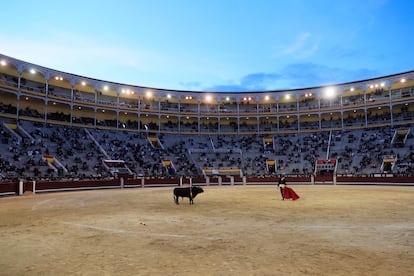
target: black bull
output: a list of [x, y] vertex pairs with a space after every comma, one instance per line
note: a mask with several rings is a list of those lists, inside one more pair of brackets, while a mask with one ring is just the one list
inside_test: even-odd
[[173, 190], [174, 196], [174, 200], [176, 204], [179, 204], [179, 197], [183, 197], [181, 198], [188, 197], [189, 199], [189, 203], [192, 204], [194, 203], [193, 200], [197, 195], [197, 194], [202, 193], [204, 192], [202, 188], [197, 186], [192, 186], [194, 187], [186, 187], [174, 188], [174, 192]]

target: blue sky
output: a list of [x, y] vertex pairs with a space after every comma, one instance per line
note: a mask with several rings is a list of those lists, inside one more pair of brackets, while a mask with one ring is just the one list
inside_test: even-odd
[[2, 27], [0, 39], [0, 53], [51, 68], [89, 77], [128, 84], [167, 89], [206, 91], [254, 91], [291, 89], [347, 82], [414, 70], [414, 2], [403, 0], [336, 0], [194, 0], [140, 0], [28, 1], [22, 0], [2, 2]]

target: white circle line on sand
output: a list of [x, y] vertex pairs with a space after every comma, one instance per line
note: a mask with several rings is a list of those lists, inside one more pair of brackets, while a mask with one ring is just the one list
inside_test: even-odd
[[52, 201], [56, 200], [56, 198], [52, 198], [50, 199], [42, 200], [42, 201], [35, 203], [32, 207], [32, 211], [34, 211], [39, 207], [42, 205], [46, 204]]
[[371, 228], [378, 228], [376, 227], [385, 228], [403, 229], [407, 229], [409, 230], [414, 229], [414, 224], [374, 224], [370, 225], [290, 225], [284, 228], [301, 229], [317, 229], [315, 230], [324, 229], [352, 229]]
[[84, 228], [96, 230], [105, 232], [116, 233], [133, 233], [125, 230], [104, 227], [101, 227], [90, 225], [81, 224], [77, 223], [67, 222], [62, 222], [63, 224], [75, 226], [82, 228]]
[[[104, 227], [100, 227], [91, 225], [77, 223], [69, 222], [64, 221], [63, 224], [75, 226], [82, 228], [90, 229], [117, 234], [144, 234], [150, 236], [170, 237], [179, 238], [191, 238], [195, 237], [191, 235], [166, 234], [158, 233], [141, 233], [123, 230], [124, 229], [117, 229]], [[198, 237], [196, 238], [200, 238], [208, 240], [219, 240], [223, 238], [213, 237]]]

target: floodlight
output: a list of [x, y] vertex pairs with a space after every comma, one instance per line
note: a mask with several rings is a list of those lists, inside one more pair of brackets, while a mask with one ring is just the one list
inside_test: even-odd
[[335, 89], [332, 87], [330, 87], [326, 89], [325, 92], [325, 96], [328, 98], [333, 98], [335, 95]]

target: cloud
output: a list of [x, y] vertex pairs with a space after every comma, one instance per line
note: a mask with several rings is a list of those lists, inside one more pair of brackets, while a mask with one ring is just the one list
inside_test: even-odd
[[243, 76], [238, 80], [228, 81], [228, 83], [215, 85], [207, 87], [204, 91], [237, 92], [258, 91], [281, 90], [304, 88], [321, 86], [356, 81], [380, 76], [381, 72], [372, 69], [364, 68], [346, 69], [327, 66], [322, 64], [308, 63], [293, 63], [282, 68], [279, 73], [269, 72], [271, 73], [254, 73]]
[[360, 58], [361, 54], [359, 50], [343, 47], [339, 45], [335, 45], [326, 51], [330, 58], [335, 59], [356, 59]]
[[55, 69], [77, 74], [106, 79], [110, 70], [117, 71], [134, 70], [142, 72], [147, 71], [156, 71], [159, 64], [162, 64], [165, 60], [159, 54], [147, 49], [125, 46], [115, 40], [107, 42], [69, 33], [50, 33], [50, 37], [40, 40], [38, 38], [24, 37], [6, 37], [0, 38], [0, 52], [7, 55], [33, 63], [38, 64]]
[[[15, 37], [0, 38], [0, 52], [6, 55], [11, 52], [13, 57], [59, 70], [95, 78], [106, 79], [111, 75], [111, 81], [115, 81], [143, 85], [151, 78], [148, 72], [157, 72], [157, 77], [161, 74], [166, 74], [162, 81], [168, 81], [166, 76], [177, 75], [183, 65], [173, 57], [150, 50], [128, 47], [116, 42], [103, 43], [93, 39], [69, 33], [56, 33], [48, 39], [39, 41], [34, 38], [27, 37], [23, 38]], [[179, 83], [179, 87], [187, 90], [232, 92], [278, 90], [300, 88], [347, 82], [375, 77], [383, 75], [377, 70], [362, 68], [345, 69], [316, 63], [290, 63], [274, 72], [254, 72], [244, 75], [237, 79], [229, 79], [220, 83], [216, 81], [207, 85], [202, 81], [184, 81]], [[317, 46], [308, 48], [308, 52], [304, 51], [308, 46], [317, 45], [309, 42], [312, 37], [311, 33], [302, 33], [290, 47], [285, 47], [282, 53], [292, 55], [302, 51], [308, 54], [316, 50]], [[359, 57], [360, 53], [356, 50], [341, 47], [335, 48], [331, 47], [330, 57], [337, 59], [342, 58]], [[171, 72], [171, 68], [165, 68], [164, 63], [175, 64], [175, 71]], [[125, 75], [132, 72], [131, 81], [125, 81]], [[216, 65], [214, 66], [199, 66], [203, 68], [222, 68]], [[172, 87], [160, 83], [157, 87]], [[164, 68], [165, 73], [160, 73], [160, 68]], [[159, 78], [153, 82], [160, 82]]]
[[221, 84], [208, 87], [203, 91], [214, 91], [231, 92], [254, 91], [260, 91], [265, 90], [269, 85], [282, 76], [276, 73], [253, 73], [243, 76], [239, 81], [232, 81], [227, 84]]
[[208, 87], [204, 89], [202, 89], [202, 91], [211, 92], [244, 92], [249, 91], [251, 90], [243, 86], [235, 84], [236, 85], [227, 84], [229, 85], [223, 84], [225, 85], [216, 85]]
[[289, 55], [294, 54], [301, 50], [305, 47], [306, 43], [309, 39], [311, 36], [311, 34], [309, 33], [302, 33], [296, 37], [296, 39], [293, 44], [286, 46], [285, 46], [281, 48], [281, 54], [284, 55]]
[[299, 88], [334, 84], [359, 80], [375, 77], [380, 75], [380, 72], [375, 70], [364, 68], [347, 69], [322, 65], [323, 64], [307, 63], [297, 63], [295, 64], [290, 64], [283, 68], [282, 73], [285, 79], [290, 83], [292, 88]]
[[185, 89], [192, 90], [196, 90], [200, 89], [201, 85], [201, 83], [196, 81], [193, 81], [189, 82], [180, 82], [179, 85], [183, 87], [185, 87]]
[[284, 57], [288, 56], [297, 59], [301, 59], [309, 57], [313, 55], [318, 51], [321, 38], [315, 37], [309, 32], [305, 32], [300, 34], [296, 36], [294, 42], [289, 45], [283, 46], [278, 47], [277, 51], [271, 56], [275, 58]]
[[274, 73], [252, 73], [254, 74], [249, 74], [243, 77], [242, 77], [240, 82], [242, 86], [245, 86], [250, 87], [254, 89], [256, 88], [265, 86], [269, 81], [271, 82], [281, 77], [280, 74]]

